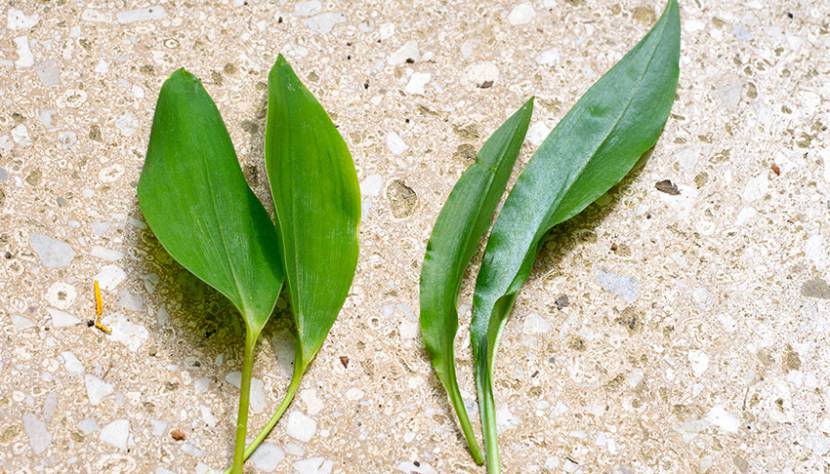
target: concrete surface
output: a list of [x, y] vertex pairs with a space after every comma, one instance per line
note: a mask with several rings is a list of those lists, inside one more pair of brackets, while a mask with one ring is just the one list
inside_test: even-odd
[[[225, 118], [249, 180], [266, 200], [262, 146], [266, 72], [281, 50], [338, 123], [356, 160], [364, 201], [361, 258], [352, 294], [291, 409], [248, 471], [291, 473], [483, 473], [473, 465], [417, 338], [417, 280], [425, 243], [440, 207], [473, 153], [492, 130], [531, 94], [539, 98], [523, 161], [592, 82], [645, 33], [664, 5], [648, 0], [535, 0], [528, 2], [183, 2], [6, 1], [0, 9], [0, 439], [0, 472], [209, 473], [230, 461], [240, 362], [241, 324], [227, 303], [172, 262], [142, 222], [135, 191], [158, 89], [167, 75], [183, 65], [202, 78]], [[830, 79], [830, 5], [821, 0], [712, 2], [685, 0], [682, 4], [683, 44], [678, 98], [662, 139], [640, 171], [554, 235], [546, 246], [503, 334], [496, 377], [505, 473], [582, 472], [826, 472], [830, 467], [830, 285]], [[251, 427], [262, 425], [287, 384], [291, 361], [291, 337], [283, 314], [269, 329], [258, 355]], [[94, 314], [92, 279], [104, 284], [105, 321], [114, 329], [111, 336], [85, 324]], [[459, 333], [461, 385], [473, 404], [466, 328]], [[469, 317], [470, 280], [462, 297], [464, 319]]]

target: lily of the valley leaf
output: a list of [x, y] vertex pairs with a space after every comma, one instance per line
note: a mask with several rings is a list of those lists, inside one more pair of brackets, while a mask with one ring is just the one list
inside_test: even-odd
[[492, 375], [499, 336], [520, 289], [528, 277], [544, 236], [552, 227], [576, 215], [622, 179], [645, 153], [655, 145], [667, 120], [675, 97], [679, 68], [680, 31], [679, 10], [676, 0], [669, 0], [664, 13], [649, 33], [611, 69], [591, 87], [559, 123], [536, 152], [517, 180], [500, 212], [488, 241], [475, 288], [471, 329], [476, 385], [485, 444], [488, 473], [500, 472]]
[[271, 315], [282, 286], [284, 277], [280, 254], [282, 246], [271, 220], [262, 204], [247, 185], [227, 131], [218, 110], [198, 79], [181, 68], [172, 74], [162, 87], [157, 104], [146, 158], [138, 186], [139, 203], [146, 221], [160, 243], [179, 264], [229, 299], [242, 316], [246, 329], [233, 472], [241, 474], [242, 468], [254, 350], [259, 335]]

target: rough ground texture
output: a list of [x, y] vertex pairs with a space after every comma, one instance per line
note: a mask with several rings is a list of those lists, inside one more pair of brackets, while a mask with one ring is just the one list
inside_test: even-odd
[[[266, 201], [262, 154], [267, 70], [281, 50], [334, 117], [353, 153], [361, 180], [364, 208], [361, 257], [352, 294], [291, 409], [247, 470], [251, 472], [310, 473], [483, 473], [473, 465], [417, 337], [417, 281], [426, 238], [449, 190], [487, 135], [531, 94], [538, 97], [524, 161], [586, 88], [646, 32], [663, 6], [648, 0], [534, 0], [530, 2], [371, 2], [353, 6], [338, 2], [102, 2], [13, 0], [0, 7], [0, 449], [0, 472], [212, 472], [231, 459], [242, 327], [226, 302], [171, 261], [143, 223], [135, 197], [156, 95], [165, 77], [182, 65], [201, 77], [223, 113], [248, 179]], [[495, 376], [505, 472], [825, 472], [830, 464], [830, 267], [830, 57], [830, 6], [820, 1], [687, 2], [682, 2], [683, 44], [678, 97], [661, 141], [639, 171], [580, 216], [556, 231], [545, 248], [504, 332]], [[261, 426], [286, 387], [291, 364], [291, 331], [283, 313], [269, 328], [257, 356], [251, 426]], [[109, 336], [86, 324], [95, 313], [91, 289], [94, 278], [101, 280]], [[458, 335], [462, 384], [473, 407], [467, 329]], [[469, 319], [470, 279], [462, 295], [462, 318]]]

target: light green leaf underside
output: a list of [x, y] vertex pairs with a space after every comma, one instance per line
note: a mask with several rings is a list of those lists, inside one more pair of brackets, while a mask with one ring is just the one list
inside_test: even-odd
[[139, 203], [146, 221], [160, 243], [179, 264], [227, 297], [241, 313], [248, 327], [258, 334], [267, 321], [273, 309], [284, 279], [279, 251], [280, 246], [278, 236], [265, 209], [246, 183], [227, 131], [218, 110], [199, 80], [183, 69], [172, 74], [162, 87], [156, 107], [147, 155], [138, 186]]

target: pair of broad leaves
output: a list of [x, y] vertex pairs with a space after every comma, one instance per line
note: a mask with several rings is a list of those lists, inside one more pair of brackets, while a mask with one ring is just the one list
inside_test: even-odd
[[[268, 108], [265, 140], [265, 162], [274, 205], [274, 222], [247, 184], [220, 113], [198, 79], [183, 69], [174, 72], [163, 86], [158, 99], [147, 154], [138, 187], [139, 203], [146, 221], [162, 245], [178, 263], [229, 299], [242, 316], [246, 329], [235, 452], [231, 472], [240, 473], [244, 461], [266, 437], [290, 403], [302, 377], [322, 345], [345, 300], [355, 272], [358, 253], [357, 229], [360, 218], [360, 195], [355, 168], [345, 142], [320, 104], [301, 82], [281, 55], [269, 73]], [[245, 446], [248, 405], [255, 343], [273, 311], [284, 283], [287, 287], [297, 338], [293, 373], [288, 392], [272, 418], [246, 451]]]
[[[360, 217], [359, 190], [354, 166], [344, 141], [326, 113], [280, 55], [269, 76], [265, 161], [275, 212], [274, 222], [246, 183], [219, 112], [199, 81], [185, 70], [176, 71], [161, 89], [146, 160], [139, 184], [139, 202], [147, 222], [165, 249], [184, 267], [229, 298], [244, 318], [246, 334], [233, 472], [241, 472], [243, 462], [264, 439], [290, 404], [301, 378], [322, 345], [347, 295], [357, 262], [357, 227]], [[533, 155], [505, 201], [488, 239], [474, 294], [471, 329], [474, 369], [488, 472], [500, 473], [492, 376], [498, 338], [522, 285], [527, 279], [545, 234], [554, 226], [573, 217], [620, 181], [656, 142], [668, 118], [677, 87], [680, 40], [679, 6], [671, 0], [653, 29], [578, 101]], [[498, 206], [527, 131], [534, 104], [530, 99], [484, 143], [475, 163], [460, 177], [436, 221], [427, 249], [420, 282], [421, 334], [436, 373], [448, 393], [475, 461], [484, 461], [458, 387], [453, 342], [459, 326], [456, 305], [462, 277]], [[272, 312], [284, 282], [287, 286], [297, 335], [294, 373], [282, 404], [248, 449], [244, 449], [254, 344]]]
[[[655, 145], [669, 115], [675, 95], [679, 71], [680, 30], [679, 9], [676, 0], [669, 0], [666, 9], [651, 31], [611, 69], [595, 83], [565, 116], [536, 151], [516, 181], [494, 224], [486, 245], [473, 296], [471, 330], [474, 372], [488, 473], [500, 472], [492, 375], [499, 336], [519, 292], [529, 275], [544, 237], [552, 227], [573, 217], [622, 180], [644, 154]], [[447, 391], [474, 460], [481, 465], [484, 461], [459, 390], [455, 365], [454, 342], [458, 327], [457, 300], [463, 275], [485, 232], [504, 191], [527, 130], [533, 107], [531, 99], [509, 118], [483, 145], [474, 164], [461, 176], [440, 213], [428, 243], [420, 281], [421, 333], [436, 373]]]

